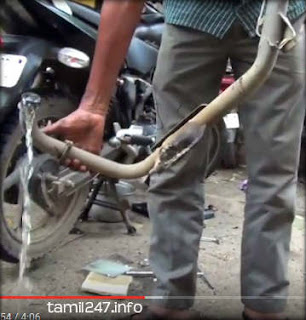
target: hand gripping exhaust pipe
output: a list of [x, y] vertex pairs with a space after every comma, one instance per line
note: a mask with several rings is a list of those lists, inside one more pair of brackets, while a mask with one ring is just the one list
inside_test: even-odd
[[40, 150], [60, 159], [64, 154], [66, 158], [74, 158], [78, 159], [91, 170], [108, 177], [130, 179], [141, 177], [146, 175], [153, 170], [161, 170], [176, 161], [195, 145], [204, 131], [206, 126], [243, 101], [252, 93], [262, 85], [269, 76], [275, 65], [279, 51], [286, 41], [283, 39], [285, 26], [288, 24], [286, 17], [288, 6], [288, 0], [268, 0], [267, 3], [261, 38], [259, 44], [257, 57], [251, 68], [231, 86], [208, 105], [191, 118], [176, 131], [165, 138], [161, 146], [156, 149], [149, 157], [139, 163], [126, 165], [117, 163], [113, 161], [103, 158], [48, 136], [41, 131], [35, 123], [32, 133], [34, 145]]

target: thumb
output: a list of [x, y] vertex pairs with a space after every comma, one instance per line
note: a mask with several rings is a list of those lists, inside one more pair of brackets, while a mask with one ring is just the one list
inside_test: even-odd
[[43, 132], [46, 134], [62, 134], [63, 128], [61, 124], [61, 120], [58, 121], [52, 124], [48, 124], [47, 126], [43, 128]]

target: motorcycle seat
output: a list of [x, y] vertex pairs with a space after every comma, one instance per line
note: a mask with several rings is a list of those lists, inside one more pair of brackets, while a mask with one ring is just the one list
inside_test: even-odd
[[67, 1], [67, 2], [73, 13], [73, 15], [80, 19], [89, 23], [94, 26], [97, 27], [99, 26], [100, 18], [100, 13], [89, 7], [70, 1]]
[[151, 14], [146, 14], [142, 15], [141, 20], [142, 23], [149, 25], [163, 23], [164, 21], [164, 16], [160, 13], [155, 13]]

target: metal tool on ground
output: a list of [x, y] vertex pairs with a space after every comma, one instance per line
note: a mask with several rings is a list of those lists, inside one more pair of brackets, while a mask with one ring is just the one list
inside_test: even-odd
[[[149, 271], [137, 270], [128, 270], [130, 271], [126, 271], [124, 274], [132, 276], [147, 277], [154, 277], [155, 275], [153, 271], [147, 270]], [[198, 277], [203, 277], [204, 275], [204, 273], [200, 271], [196, 273]]]
[[207, 286], [212, 290], [214, 295], [216, 295], [216, 290], [214, 286], [213, 286], [205, 275], [204, 272], [202, 272], [198, 267], [198, 274], [200, 274], [200, 277]]
[[211, 242], [215, 243], [219, 245], [220, 244], [220, 240], [217, 238], [203, 237], [202, 236], [200, 240], [203, 242]]
[[[153, 277], [155, 276], [153, 271], [151, 270], [140, 270], [132, 269], [132, 267], [126, 264], [121, 263], [121, 262], [109, 260], [107, 259], [99, 259], [86, 265], [83, 269], [92, 272], [104, 275], [110, 277], [116, 277], [120, 275], [125, 275], [143, 277]], [[204, 276], [204, 273], [199, 270], [197, 273], [197, 276], [202, 277]]]
[[208, 220], [214, 218], [215, 218], [215, 213], [217, 210], [217, 208], [210, 204], [210, 205], [206, 206], [208, 207], [204, 209], [203, 216], [203, 220]]

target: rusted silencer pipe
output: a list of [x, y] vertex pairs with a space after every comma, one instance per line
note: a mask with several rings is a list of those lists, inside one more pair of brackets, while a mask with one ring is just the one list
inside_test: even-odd
[[[215, 120], [234, 107], [238, 105], [263, 84], [269, 76], [275, 65], [279, 53], [278, 44], [283, 40], [283, 35], [284, 23], [280, 15], [286, 16], [288, 5], [288, 1], [268, 0], [262, 34], [259, 44], [257, 57], [251, 68], [231, 86], [174, 133], [165, 140], [160, 148], [156, 149], [151, 155], [144, 160], [138, 163], [129, 165], [121, 164], [106, 159], [72, 146], [66, 154], [66, 158], [74, 158], [78, 159], [91, 170], [113, 178], [122, 178], [129, 179], [141, 177], [149, 173], [154, 167], [159, 160], [160, 151], [171, 145], [187, 129], [186, 125], [204, 126]], [[67, 144], [44, 134], [35, 123], [32, 133], [34, 145], [40, 150], [59, 158], [67, 148]]]

